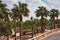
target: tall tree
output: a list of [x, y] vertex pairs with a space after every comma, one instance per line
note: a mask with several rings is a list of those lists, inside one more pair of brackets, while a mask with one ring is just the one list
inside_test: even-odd
[[[8, 18], [9, 10], [10, 9], [8, 9], [6, 4], [4, 2], [3, 4], [1, 0], [0, 1], [0, 18], [2, 19], [2, 23], [4, 21], [6, 23], [3, 23], [4, 27], [9, 27], [9, 22], [8, 24], [9, 20], [9, 16]], [[7, 33], [7, 40], [9, 40], [9, 33]], [[8, 32], [8, 31], [7, 30], [7, 32]]]
[[[55, 20], [58, 20], [58, 18], [60, 14], [59, 10], [56, 10], [56, 17], [57, 19]], [[59, 24], [57, 22], [55, 23]]]
[[14, 26], [15, 36], [15, 40], [16, 40], [16, 20], [20, 18], [17, 16], [20, 16], [16, 13], [18, 13], [16, 9], [14, 8], [13, 8], [10, 13], [10, 17], [12, 18], [14, 22]]
[[27, 7], [28, 5], [25, 3], [18, 2], [18, 5], [14, 4], [14, 8], [16, 8], [17, 12], [18, 16], [19, 14], [20, 22], [20, 40], [21, 40], [22, 28], [22, 16], [28, 16], [29, 11]]
[[43, 34], [44, 30], [44, 22], [43, 21], [44, 17], [48, 17], [46, 16], [50, 13], [47, 13], [50, 11], [47, 11], [46, 7], [40, 6], [42, 7], [38, 7], [38, 9], [34, 12], [36, 13], [36, 17], [42, 16], [41, 17], [41, 31]]
[[58, 17], [59, 13], [59, 11], [55, 9], [51, 9], [50, 12], [50, 17], [52, 21], [53, 27], [55, 30], [55, 25], [56, 21], [55, 23], [55, 17]]

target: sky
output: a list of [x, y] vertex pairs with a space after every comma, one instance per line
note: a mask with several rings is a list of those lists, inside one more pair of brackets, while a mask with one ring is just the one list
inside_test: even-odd
[[[18, 4], [18, 1], [22, 2], [23, 3], [27, 3], [28, 5], [28, 9], [30, 10], [29, 15], [29, 17], [24, 17], [23, 15], [23, 21], [30, 20], [30, 18], [31, 16], [35, 18], [36, 18], [36, 16], [34, 12], [36, 11], [36, 8], [37, 10], [39, 6], [44, 6], [49, 10], [53, 8], [60, 10], [60, 0], [6, 0], [2, 0], [4, 4], [5, 2], [7, 4], [9, 9], [13, 8], [13, 4]], [[40, 17], [39, 16], [39, 18], [40, 18]], [[49, 17], [48, 18], [49, 20]], [[60, 20], [60, 17], [59, 18]]]

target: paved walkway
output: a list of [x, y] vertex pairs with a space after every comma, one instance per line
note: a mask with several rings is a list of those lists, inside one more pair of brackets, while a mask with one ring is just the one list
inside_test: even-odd
[[55, 34], [45, 38], [42, 40], [60, 40], [60, 31], [59, 33], [55, 33]]

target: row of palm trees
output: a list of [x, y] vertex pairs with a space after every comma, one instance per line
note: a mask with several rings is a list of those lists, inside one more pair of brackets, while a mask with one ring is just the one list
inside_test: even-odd
[[46, 7], [41, 6], [43, 7], [38, 7], [38, 9], [34, 12], [36, 13], [36, 17], [42, 16], [41, 17], [41, 29], [43, 34], [44, 30], [44, 22], [43, 21], [44, 17], [45, 17], [49, 16], [52, 21], [52, 23], [55, 30], [55, 16], [57, 19], [59, 15], [59, 11], [56, 9], [51, 9], [49, 12], [46, 8]]
[[[0, 20], [5, 21], [5, 24], [3, 22], [4, 26], [9, 27], [9, 18], [13, 19], [14, 22], [14, 26], [15, 27], [14, 30], [15, 30], [15, 40], [16, 40], [16, 22], [17, 20], [20, 20], [20, 40], [22, 40], [21, 35], [22, 35], [22, 19], [23, 17], [22, 16], [27, 16], [27, 17], [29, 16], [29, 10], [28, 7], [27, 7], [28, 5], [25, 3], [18, 2], [18, 5], [17, 4], [13, 4], [15, 6], [10, 10], [7, 8], [7, 5], [3, 3], [2, 3], [2, 1], [0, 1]], [[38, 9], [35, 12], [36, 13], [36, 17], [40, 17], [41, 16], [41, 32], [43, 33], [44, 32], [44, 22], [43, 22], [44, 17], [50, 16], [51, 19], [52, 19], [52, 23], [54, 25], [54, 28], [55, 28], [55, 17], [58, 17], [59, 14], [59, 11], [57, 9], [52, 9], [50, 11], [47, 10], [46, 7], [41, 6], [41, 7], [38, 7]], [[8, 39], [9, 36], [7, 36], [7, 40], [10, 40]], [[33, 30], [33, 27], [32, 27], [32, 30]], [[32, 18], [31, 19], [32, 20]], [[7, 34], [8, 35], [8, 33]], [[33, 25], [32, 26], [33, 26]]]

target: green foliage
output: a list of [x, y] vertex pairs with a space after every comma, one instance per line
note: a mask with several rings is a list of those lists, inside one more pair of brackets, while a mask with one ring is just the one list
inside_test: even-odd
[[20, 14], [24, 16], [28, 16], [29, 10], [27, 7], [28, 5], [25, 3], [18, 2], [18, 6], [17, 4], [14, 4], [14, 8], [12, 9], [14, 9], [16, 14], [20, 17]]
[[49, 15], [49, 11], [45, 8], [47, 7], [42, 6], [41, 7], [37, 7], [39, 8], [34, 12], [36, 13], [36, 17], [38, 17], [43, 15], [44, 17], [48, 17], [46, 16]]
[[10, 32], [11, 34], [11, 28], [9, 27], [0, 26], [0, 36], [4, 35], [8, 35], [6, 34]]
[[23, 29], [26, 28], [30, 28], [31, 26], [31, 22], [29, 20], [25, 20], [27, 21], [23, 22]]
[[[49, 24], [49, 20], [45, 18], [44, 17], [43, 22], [44, 26], [47, 26]], [[40, 26], [41, 24], [41, 18], [40, 20]]]
[[47, 26], [49, 23], [48, 19], [44, 19], [44, 26]]
[[31, 31], [30, 29], [26, 29], [22, 30], [22, 33], [25, 34], [28, 32], [32, 32]]
[[49, 17], [50, 15], [51, 20], [52, 19], [59, 16], [59, 11], [56, 9], [51, 9], [50, 12]]
[[17, 21], [16, 23], [16, 27], [19, 27], [20, 25], [20, 21]]
[[36, 27], [35, 26], [34, 31], [39, 30], [37, 31], [41, 31], [41, 27]]
[[6, 28], [2, 26], [0, 26], [0, 36], [7, 34], [6, 33]]
[[60, 19], [56, 20], [56, 22], [59, 26], [60, 24]]

